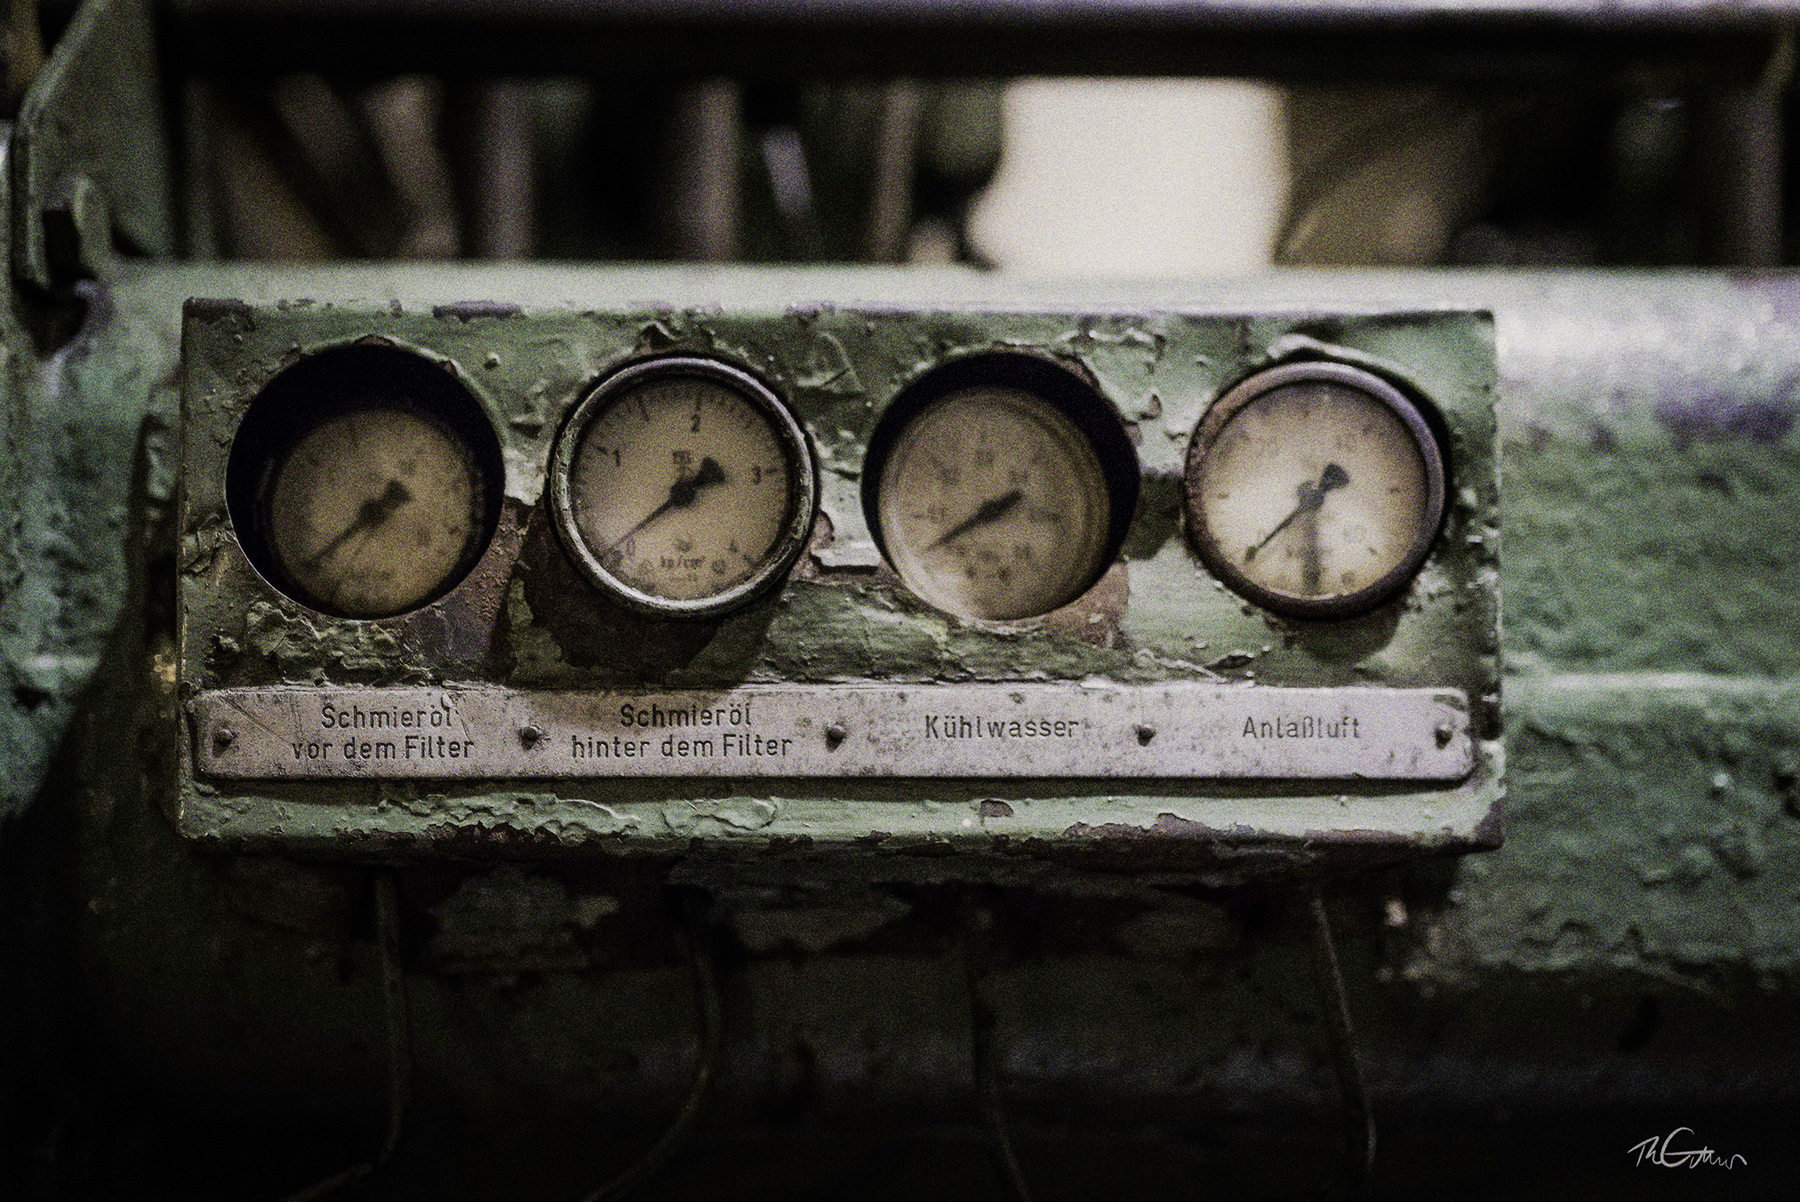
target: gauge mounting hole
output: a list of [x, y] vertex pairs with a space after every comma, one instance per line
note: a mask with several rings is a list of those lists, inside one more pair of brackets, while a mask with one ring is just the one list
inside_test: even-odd
[[439, 599], [460, 583], [484, 553], [498, 524], [505, 475], [500, 446], [491, 422], [469, 389], [442, 363], [387, 344], [364, 343], [319, 351], [280, 371], [250, 403], [233, 439], [226, 474], [226, 503], [241, 546], [252, 566], [276, 589], [301, 604], [332, 616], [357, 619], [385, 618], [408, 612]]

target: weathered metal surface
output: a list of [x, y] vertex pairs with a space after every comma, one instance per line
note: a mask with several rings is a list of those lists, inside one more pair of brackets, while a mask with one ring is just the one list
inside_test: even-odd
[[[1209, 303], [1252, 309], [1475, 307], [1495, 312], [1506, 481], [1508, 844], [1494, 853], [1369, 877], [1344, 891], [1347, 976], [1384, 1133], [1373, 1191], [1398, 1196], [1787, 1196], [1800, 1175], [1795, 899], [1800, 873], [1800, 639], [1793, 499], [1800, 486], [1800, 281], [1793, 276], [1305, 275], [1263, 281], [1083, 289], [1087, 309], [1143, 313]], [[1027, 1175], [1049, 1196], [1295, 1196], [1318, 1189], [1333, 1146], [1292, 927], [1261, 891], [1219, 893], [1158, 873], [1082, 875], [1025, 864], [1011, 888], [963, 888], [952, 843], [914, 840], [906, 886], [878, 843], [859, 861], [684, 859], [691, 840], [769, 813], [748, 803], [663, 808], [662, 859], [434, 865], [402, 874], [398, 895], [417, 1080], [398, 1161], [357, 1194], [577, 1197], [653, 1141], [691, 1072], [698, 1021], [659, 892], [669, 877], [708, 885], [729, 995], [724, 1104], [657, 1197], [982, 1196], [987, 1172], [977, 1137], [947, 1120], [967, 1111], [970, 946], [992, 944], [981, 988]], [[115, 266], [102, 272], [74, 341], [34, 345], [6, 303], [0, 626], [10, 689], [0, 734], [8, 810], [0, 829], [1, 1186], [11, 1197], [285, 1196], [364, 1156], [383, 1120], [383, 958], [371, 936], [368, 877], [353, 869], [195, 850], [169, 821], [179, 718], [170, 599], [177, 309], [187, 295], [395, 300], [410, 306], [498, 297], [571, 308], [692, 296], [802, 305], [854, 296], [924, 310], [955, 294], [976, 305], [1027, 305], [1037, 285], [959, 278], [562, 271], [270, 270]], [[905, 614], [865, 626], [934, 676], [986, 671], [1019, 654], [1077, 659], [1047, 638], [991, 647]], [[1633, 1144], [1681, 1127], [1745, 1165], [1673, 1173], [1632, 1161]], [[922, 47], [820, 36], [806, 44], [842, 69]], [[1761, 67], [1762, 33], [1742, 42], [1693, 36], [1667, 60], [1694, 63], [1730, 44], [1729, 71]], [[980, 67], [1038, 61], [1006, 38], [936, 38]], [[460, 627], [398, 632], [475, 667], [496, 661]], [[1644, 38], [1611, 29], [1598, 56], [1557, 52], [1535, 61], [1559, 71], [1646, 52]], [[1466, 36], [1432, 70], [1532, 48], [1538, 40]], [[304, 627], [257, 640], [245, 659], [313, 663]], [[1304, 49], [1284, 38], [1264, 61], [1223, 37], [1205, 50], [1236, 70]], [[971, 793], [956, 814], [978, 826], [1008, 822], [1010, 804]], [[1425, 61], [1418, 41], [1396, 37], [1366, 62], [1412, 69]], [[925, 830], [944, 802], [870, 798]], [[817, 557], [822, 573], [871, 566], [853, 539]], [[810, 596], [782, 621], [817, 633], [837, 616]], [[1769, 5], [1694, 6], [1712, 21], [1757, 24]], [[1151, 43], [1182, 68], [1211, 61], [1174, 36]], [[1334, 35], [1305, 52], [1327, 68], [1356, 59]], [[1124, 585], [1090, 611], [1121, 638]], [[377, 804], [442, 808], [440, 800], [395, 787]], [[469, 69], [493, 69], [505, 47], [473, 40]], [[346, 674], [379, 665], [374, 639], [343, 658]], [[764, 47], [743, 37], [713, 53], [740, 62]], [[1100, 37], [1062, 60], [1106, 64]], [[509, 556], [531, 537], [512, 513]], [[521, 828], [495, 821], [489, 853]]]
[[1528, 822], [1528, 845], [1511, 856], [1461, 870], [1455, 914], [1410, 970], [1427, 976], [1460, 975], [1499, 966], [1549, 973], [1582, 965], [1633, 963], [1674, 980], [1704, 980], [1708, 965], [1732, 964], [1751, 974], [1791, 972], [1796, 962], [1795, 858], [1800, 855], [1800, 809], [1795, 782], [1800, 760], [1800, 686], [1793, 680], [1678, 673], [1575, 674], [1515, 678], [1510, 687], [1517, 706], [1509, 723], [1510, 769], [1519, 785], [1509, 817]]
[[[1298, 860], [1490, 844], [1497, 836], [1497, 520], [1487, 317], [1459, 311], [1248, 312], [1199, 306], [1117, 312], [1050, 295], [1034, 310], [958, 294], [947, 275], [936, 306], [720, 303], [713, 288], [679, 289], [660, 302], [539, 309], [529, 296], [500, 294], [477, 305], [193, 302], [184, 336], [186, 505], [181, 556], [182, 683], [195, 692], [302, 684], [343, 690], [430, 684], [514, 690], [519, 701], [487, 702], [472, 770], [425, 757], [301, 783], [233, 784], [236, 749], [214, 753], [214, 732], [196, 726], [200, 772], [181, 791], [182, 830], [213, 843], [385, 856], [499, 847], [516, 838], [544, 852], [656, 852], [686, 838], [733, 856], [788, 846], [855, 858], [878, 832], [893, 852], [946, 840], [986, 858], [1089, 853], [1210, 864], [1220, 843], [1283, 842]], [[466, 581], [436, 602], [401, 618], [357, 622], [325, 617], [282, 595], [249, 566], [223, 502], [226, 448], [262, 383], [309, 351], [374, 336], [445, 361], [479, 394], [503, 440], [509, 519], [527, 531], [521, 544], [492, 547]], [[861, 486], [871, 429], [906, 383], [958, 356], [996, 350], [1050, 355], [1089, 377], [1127, 424], [1142, 482], [1121, 560], [1084, 598], [1041, 618], [1005, 623], [963, 621], [925, 606], [871, 555]], [[671, 621], [610, 605], [574, 571], [546, 529], [546, 462], [564, 414], [597, 377], [647, 350], [713, 354], [749, 367], [785, 397], [813, 441], [822, 481], [819, 516], [803, 567], [765, 599], [722, 619]], [[1347, 621], [1285, 620], [1249, 606], [1203, 572], [1179, 527], [1180, 477], [1189, 438], [1208, 402], [1264, 365], [1316, 355], [1363, 364], [1417, 390], [1441, 420], [1454, 491], [1434, 554], [1412, 586], [1369, 614]], [[967, 686], [972, 708], [996, 717], [1011, 693], [1069, 696], [1049, 718], [1097, 723], [1091, 690], [1231, 686], [1221, 697], [1276, 688], [1458, 690], [1468, 703], [1436, 749], [1438, 718], [1361, 756], [1345, 741], [1303, 741], [1319, 758], [1240, 759], [1243, 721], [1189, 772], [1161, 762], [1168, 727], [1180, 759], [1183, 733], [1160, 703], [1068, 759], [1020, 760], [994, 745], [946, 742], [935, 763], [889, 739], [846, 752], [869, 729], [864, 717], [831, 709], [866, 686], [899, 694], [903, 684]], [[811, 687], [810, 728], [772, 728], [713, 772], [668, 773], [663, 757], [621, 756], [613, 773], [569, 758], [571, 691], [768, 688]], [[1376, 765], [1415, 750], [1434, 761], [1416, 792], [1354, 781], [1404, 778]], [[397, 807], [373, 781], [430, 780], [430, 795]], [[934, 783], [887, 787], [867, 771], [898, 755], [891, 772]], [[984, 798], [1014, 811], [1006, 823], [965, 821]], [[625, 732], [593, 728], [584, 747], [596, 755]], [[525, 725], [553, 735], [523, 751], [515, 732]], [[827, 717], [839, 717], [845, 738], [830, 746]], [[1375, 729], [1374, 701], [1354, 715]]]
[[[1792, 479], [1794, 399], [1784, 384], [1800, 359], [1781, 277], [1732, 283], [1714, 277], [1294, 276], [1234, 288], [1234, 294], [1274, 305], [1378, 306], [1449, 290], [1446, 301], [1493, 304], [1498, 313], [1512, 522], [1508, 650], [1514, 673], [1680, 671], [1776, 677], [1797, 668], [1788, 609], [1795, 587], [1786, 513]], [[447, 304], [462, 295], [527, 294], [542, 298], [665, 297], [681, 290], [751, 290], [779, 305], [822, 294], [879, 296], [886, 305], [905, 306], [960, 293], [975, 302], [997, 300], [1001, 284], [966, 277], [615, 272], [602, 274], [539, 269], [417, 276], [409, 288], [427, 304]], [[382, 270], [351, 268], [319, 273], [158, 269], [128, 278], [114, 295], [113, 318], [94, 333], [111, 362], [132, 363], [138, 380], [170, 370], [169, 323], [181, 297], [211, 290], [257, 299], [278, 290], [383, 297], [393, 282]], [[870, 629], [904, 649], [922, 675], [963, 674], [988, 661], [966, 631], [928, 632], [913, 615], [892, 614]], [[274, 663], [309, 653], [300, 636], [260, 639], [253, 662]], [[1133, 288], [1142, 306], [1195, 302], [1200, 289]], [[829, 627], [835, 615], [808, 601], [789, 619], [804, 628]], [[1083, 295], [1095, 308], [1120, 302], [1122, 290], [1090, 286]], [[1525, 859], [1514, 882], [1527, 887], [1549, 868]], [[1028, 301], [1043, 286], [1009, 281], [1003, 294]], [[1672, 527], [1695, 530], [1694, 537], [1671, 544], [1663, 534]], [[1208, 649], [1256, 656], [1260, 643]], [[121, 502], [83, 503], [82, 513], [104, 513]], [[1022, 644], [1006, 640], [994, 652], [1011, 660]], [[1654, 696], [1663, 678], [1644, 674], [1640, 686]], [[104, 603], [93, 612], [97, 630], [112, 620]]]
[[[76, 274], [99, 275], [115, 252], [115, 238], [140, 253], [167, 255], [174, 250], [168, 165], [147, 0], [104, 0], [82, 5], [25, 97], [10, 144], [14, 203], [10, 228], [12, 273], [45, 288]], [[49, 222], [63, 223], [74, 244], [62, 249], [71, 261], [55, 264]]]
[[1109, 686], [1084, 685], [750, 686], [706, 692], [519, 692], [487, 689], [220, 690], [190, 702], [197, 772], [227, 779], [678, 777], [968, 778], [1247, 779], [1458, 781], [1476, 767], [1466, 695], [1422, 690], [1260, 688], [1243, 685]]
[[[160, 381], [138, 369], [168, 377], [170, 363], [110, 362], [88, 356], [84, 335], [100, 324], [143, 332], [138, 315], [106, 313], [107, 291], [80, 278], [116, 268], [115, 235], [143, 250], [169, 249], [166, 157], [161, 140], [146, 9], [131, 0], [83, 6], [34, 80], [12, 124], [0, 125], [0, 227], [8, 245], [9, 286], [0, 292], [0, 493], [8, 507], [0, 524], [0, 653], [11, 703], [0, 708], [0, 821], [23, 811], [31, 801], [114, 630], [122, 605], [142, 604], [143, 594], [124, 587], [125, 566], [173, 488], [168, 424], [174, 408], [156, 401]], [[126, 489], [96, 505], [94, 489]], [[123, 109], [135, 112], [139, 120], [112, 120]]]
[[[1373, 876], [1341, 892], [1346, 974], [1383, 1138], [1374, 1190], [1547, 1197], [1576, 1179], [1601, 1191], [1780, 1196], [1797, 1176], [1794, 883], [1800, 879], [1800, 722], [1789, 686], [1800, 670], [1793, 498], [1800, 486], [1798, 281], [1791, 276], [1299, 273], [1259, 281], [1082, 288], [1084, 308], [1132, 312], [1205, 303], [1318, 311], [1440, 304], [1494, 311], [1505, 478], [1507, 844], [1495, 852]], [[275, 857], [216, 856], [182, 841], [168, 819], [177, 715], [172, 656], [167, 505], [179, 307], [186, 296], [355, 298], [423, 307], [499, 295], [570, 308], [704, 294], [724, 306], [748, 291], [775, 308], [855, 295], [891, 308], [1072, 299], [1071, 287], [941, 276], [697, 272], [281, 270], [159, 266], [109, 278], [71, 354], [12, 360], [26, 401], [14, 415], [16, 581], [0, 602], [14, 687], [4, 762], [22, 813], [5, 827], [11, 1056], [5, 1076], [64, 1102], [13, 1112], [21, 1136], [75, 1164], [40, 1194], [143, 1193], [168, 1180], [183, 1197], [282, 1196], [366, 1155], [384, 1122], [379, 978], [362, 873]], [[976, 1136], [945, 1122], [968, 1111], [965, 936], [953, 844], [873, 844], [864, 860], [684, 860], [690, 838], [762, 819], [765, 806], [675, 807], [658, 859], [446, 864], [401, 875], [417, 1085], [393, 1183], [436, 1197], [580, 1195], [657, 1137], [692, 1072], [696, 1016], [658, 891], [671, 873], [716, 895], [730, 1028], [720, 1107], [659, 1197], [942, 1193], [949, 1178], [982, 1197], [988, 1171]], [[1045, 1192], [1182, 1196], [1202, 1173], [1224, 1193], [1288, 1196], [1318, 1187], [1335, 1147], [1299, 942], [1266, 893], [1220, 894], [1156, 872], [1079, 877], [1020, 860], [1014, 888], [976, 889], [1000, 950], [986, 982], [1003, 1087], [1028, 1175]], [[940, 677], [1071, 649], [1033, 637], [984, 649], [964, 633], [895, 613], [867, 627]], [[1632, 1166], [1629, 1146], [1680, 1125], [1751, 1162], [1727, 1176]], [[246, 660], [271, 664], [318, 653], [306, 629], [258, 641]], [[974, 790], [954, 800], [974, 831], [1012, 821]], [[875, 798], [899, 822], [922, 826], [944, 799], [907, 803]], [[809, 596], [780, 620], [824, 632], [834, 616]], [[382, 805], [433, 805], [415, 789], [389, 788]], [[489, 852], [517, 837], [495, 818]], [[612, 792], [586, 807], [602, 830]]]

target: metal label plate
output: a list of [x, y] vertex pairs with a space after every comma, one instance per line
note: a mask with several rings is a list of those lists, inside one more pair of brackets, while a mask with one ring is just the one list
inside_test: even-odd
[[1149, 685], [741, 686], [725, 690], [533, 692], [488, 688], [267, 688], [210, 691], [191, 701], [197, 771], [208, 776], [245, 779], [371, 778], [394, 779], [638, 777], [1249, 779], [1456, 781], [1472, 772], [1475, 755], [1464, 693], [1441, 689], [1313, 688], [1193, 684]]

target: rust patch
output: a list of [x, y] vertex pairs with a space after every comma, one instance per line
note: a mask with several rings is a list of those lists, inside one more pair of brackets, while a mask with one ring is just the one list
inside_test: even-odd
[[679, 319], [673, 313], [666, 313], [640, 328], [635, 345], [639, 353], [656, 353], [668, 350], [684, 343], [684, 335], [675, 327]]
[[1009, 857], [1028, 858], [1046, 860], [1054, 858], [1057, 846], [1042, 836], [1031, 836], [1020, 838], [1004, 835], [994, 835], [991, 840], [993, 848]]
[[[1220, 832], [1203, 824], [1169, 812], [1162, 812], [1149, 830], [1158, 835], [1182, 838], [1216, 838], [1222, 836]], [[1235, 826], [1222, 833], [1227, 837], [1238, 837], [1253, 833], [1249, 827]]]
[[525, 829], [509, 825], [446, 821], [429, 825], [423, 830], [424, 840], [435, 854], [448, 854], [478, 859], [507, 858], [520, 854], [562, 852], [587, 841], [583, 835], [568, 840], [541, 829]]
[[456, 320], [463, 323], [482, 318], [503, 319], [518, 316], [523, 312], [517, 304], [505, 302], [471, 300], [436, 306], [432, 310], [433, 316], [440, 320]]
[[500, 616], [514, 566], [520, 554], [525, 518], [519, 503], [508, 501], [502, 508], [495, 534], [482, 558], [461, 584], [440, 602], [395, 620], [402, 641], [431, 660], [448, 665], [478, 665], [491, 663], [498, 652], [497, 637]]
[[1473, 840], [1480, 850], [1492, 850], [1501, 847], [1504, 842], [1504, 827], [1500, 806], [1496, 803], [1476, 825], [1473, 832]]
[[1125, 561], [1119, 560], [1096, 583], [1072, 602], [1040, 618], [1043, 629], [1102, 648], [1111, 648], [1117, 644], [1121, 618], [1129, 598], [1129, 570]]
[[1715, 394], [1705, 394], [1683, 399], [1665, 399], [1655, 402], [1653, 413], [1669, 432], [1677, 450], [1685, 450], [1695, 443], [1746, 442], [1761, 445], [1773, 445], [1784, 440], [1793, 428], [1796, 418], [1793, 390], [1795, 381], [1784, 388], [1785, 402], [1762, 400], [1747, 401]]
[[840, 576], [847, 576], [859, 581], [867, 578], [872, 569], [860, 567], [850, 569], [825, 567], [821, 555], [835, 543], [835, 526], [829, 514], [822, 506], [816, 511], [805, 547], [790, 573], [789, 580], [831, 584], [841, 583]]
[[252, 307], [242, 299], [210, 298], [193, 298], [186, 301], [183, 313], [195, 320], [211, 324], [230, 323], [246, 331], [256, 329]]
[[721, 620], [664, 621], [633, 613], [614, 604], [590, 584], [569, 561], [550, 532], [547, 512], [541, 505], [531, 512], [519, 553], [519, 573], [534, 620], [545, 628], [570, 665], [605, 667], [628, 679], [655, 679], [692, 661], [715, 637]]
[[1208, 662], [1205, 666], [1210, 670], [1217, 672], [1234, 671], [1254, 663], [1257, 657], [1254, 653], [1239, 651], [1235, 651]]
[[1065, 829], [1063, 834], [1066, 838], [1084, 840], [1098, 839], [1117, 840], [1121, 839], [1142, 840], [1169, 839], [1192, 840], [1225, 840], [1255, 838], [1259, 833], [1249, 827], [1213, 828], [1165, 811], [1149, 826], [1114, 823], [1095, 825], [1076, 823]]
[[1411, 848], [1420, 846], [1424, 841], [1418, 836], [1401, 837], [1391, 832], [1357, 828], [1352, 829], [1309, 830], [1301, 836], [1303, 842], [1309, 845], [1336, 844], [1355, 845], [1384, 844]]

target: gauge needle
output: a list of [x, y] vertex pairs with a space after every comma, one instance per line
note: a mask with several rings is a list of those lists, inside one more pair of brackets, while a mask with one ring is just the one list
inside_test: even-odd
[[378, 527], [385, 523], [399, 507], [412, 500], [412, 494], [399, 479], [390, 480], [381, 496], [364, 501], [354, 520], [321, 548], [302, 565], [308, 571], [316, 571], [326, 558], [357, 533]]
[[1350, 479], [1344, 468], [1333, 462], [1325, 467], [1318, 483], [1304, 482], [1297, 487], [1298, 505], [1257, 544], [1246, 550], [1245, 563], [1252, 562], [1259, 551], [1303, 514], [1316, 511], [1322, 506], [1326, 494], [1332, 490], [1350, 484]]
[[986, 501], [974, 513], [942, 535], [925, 549], [934, 550], [950, 542], [971, 530], [998, 520], [1006, 515], [1023, 500], [1023, 492], [1017, 488], [1003, 495]]
[[706, 456], [693, 476], [679, 479], [671, 486], [668, 498], [609, 547], [606, 554], [611, 555], [625, 542], [670, 511], [692, 506], [703, 489], [725, 482], [727, 478], [719, 463], [712, 456]]

